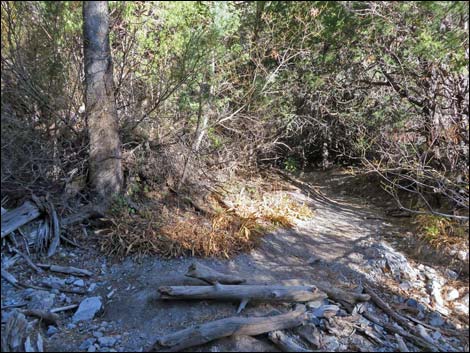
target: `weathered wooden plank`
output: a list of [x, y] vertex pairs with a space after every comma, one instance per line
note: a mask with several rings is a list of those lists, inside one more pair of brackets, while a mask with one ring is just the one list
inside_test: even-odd
[[37, 206], [27, 200], [23, 205], [13, 210], [9, 211], [2, 215], [1, 226], [1, 238], [6, 236], [15, 230], [33, 220], [39, 217], [41, 213]]
[[300, 304], [295, 310], [284, 314], [266, 317], [234, 317], [213, 321], [189, 328], [158, 338], [149, 351], [163, 351], [172, 352], [181, 351], [191, 347], [203, 344], [222, 337], [247, 335], [252, 336], [258, 335], [272, 331], [291, 328], [299, 326], [307, 320], [306, 308]]

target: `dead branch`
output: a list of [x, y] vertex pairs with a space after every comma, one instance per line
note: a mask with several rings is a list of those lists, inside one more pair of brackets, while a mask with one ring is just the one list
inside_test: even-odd
[[267, 317], [233, 317], [214, 321], [193, 327], [187, 328], [177, 332], [158, 338], [149, 351], [161, 351], [174, 352], [182, 350], [209, 342], [219, 338], [236, 335], [237, 336], [243, 335], [254, 336], [273, 331], [297, 327], [307, 320], [306, 310], [303, 305], [299, 305], [294, 311], [279, 315]]
[[240, 277], [234, 275], [224, 274], [214, 270], [209, 267], [199, 263], [193, 263], [189, 268], [186, 276], [199, 279], [204, 281], [210, 284], [220, 283], [221, 284], [238, 284], [246, 282], [246, 280]]

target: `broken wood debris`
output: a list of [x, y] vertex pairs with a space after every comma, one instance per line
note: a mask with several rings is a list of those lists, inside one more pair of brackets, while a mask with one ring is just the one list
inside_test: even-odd
[[287, 313], [273, 316], [263, 317], [234, 317], [213, 321], [189, 328], [158, 338], [151, 348], [151, 351], [163, 351], [174, 352], [183, 350], [191, 347], [209, 342], [219, 338], [235, 335], [246, 335], [253, 336], [262, 334], [273, 331], [291, 328], [299, 326], [307, 320], [306, 309], [304, 305], [299, 305], [296, 309]]

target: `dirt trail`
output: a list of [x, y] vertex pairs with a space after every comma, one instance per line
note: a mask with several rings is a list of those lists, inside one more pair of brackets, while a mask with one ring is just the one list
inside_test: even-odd
[[[375, 280], [377, 251], [387, 244], [384, 239], [395, 232], [401, 232], [399, 225], [387, 222], [383, 213], [363, 200], [343, 195], [334, 188], [339, 179], [327, 182], [323, 173], [313, 173], [303, 178], [309, 185], [290, 194], [314, 208], [314, 218], [297, 223], [294, 229], [281, 229], [264, 237], [259, 247], [248, 254], [244, 254], [230, 260], [198, 260], [220, 271], [232, 271], [254, 282], [275, 282], [279, 280], [296, 279], [307, 282], [313, 280], [329, 281], [332, 285], [353, 288], [370, 279]], [[186, 302], [162, 302], [154, 299], [158, 285], [180, 284], [187, 269], [194, 259], [163, 260], [155, 258], [147, 258], [139, 263], [130, 259], [109, 266], [103, 259], [91, 260], [91, 254], [77, 253], [75, 264], [90, 268], [101, 266], [101, 275], [91, 280], [98, 285], [92, 295], [100, 295], [104, 298], [113, 291], [112, 297], [106, 300], [104, 314], [89, 325], [68, 329], [64, 327], [63, 331], [51, 337], [47, 345], [48, 350], [61, 351], [76, 350], [82, 343], [101, 327], [103, 320], [109, 324], [105, 335], [120, 335], [120, 343], [116, 350], [138, 351], [147, 347], [158, 336], [178, 329], [216, 319], [235, 315], [238, 303], [220, 303], [204, 301]], [[266, 304], [248, 305], [243, 315], [261, 315], [271, 312], [275, 307]], [[242, 348], [223, 341], [204, 347], [215, 351]], [[397, 280], [396, 286], [400, 285], [401, 280]]]

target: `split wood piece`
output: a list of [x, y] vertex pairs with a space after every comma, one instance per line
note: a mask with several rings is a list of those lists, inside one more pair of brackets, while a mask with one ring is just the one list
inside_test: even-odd
[[1, 238], [3, 238], [20, 227], [39, 217], [41, 214], [41, 212], [37, 206], [33, 203], [27, 200], [23, 205], [13, 210], [7, 212], [2, 215], [1, 226]]
[[163, 351], [172, 352], [181, 351], [191, 347], [207, 343], [216, 339], [231, 336], [240, 336], [245, 335], [250, 336], [254, 336], [277, 330], [287, 329], [299, 326], [308, 319], [305, 306], [299, 305], [295, 310], [287, 313], [268, 317], [234, 317], [213, 321], [179, 331], [162, 337], [156, 340], [149, 351]]
[[50, 312], [40, 310], [32, 309], [30, 310], [22, 310], [21, 312], [26, 315], [29, 316], [37, 317], [42, 320], [42, 321], [48, 325], [53, 325], [57, 326], [59, 318], [57, 314]]
[[288, 352], [314, 352], [311, 350], [309, 350], [302, 347], [292, 340], [291, 338], [281, 331], [277, 330], [278, 331], [273, 331], [268, 334], [269, 339], [275, 344], [283, 351]]
[[78, 212], [62, 219], [61, 224], [62, 227], [66, 227], [72, 224], [78, 223], [85, 220], [89, 218], [98, 217], [103, 217], [105, 212], [103, 206], [99, 205], [86, 205]]
[[190, 265], [186, 274], [187, 278], [188, 277], [196, 278], [204, 281], [210, 284], [220, 283], [221, 284], [240, 284], [246, 282], [246, 280], [240, 277], [233, 275], [221, 273], [217, 271], [212, 269], [209, 267], [199, 263], [194, 263]]
[[53, 272], [64, 273], [73, 275], [78, 276], [91, 276], [94, 274], [88, 270], [76, 268], [75, 267], [63, 266], [44, 264], [37, 264], [38, 267], [44, 268], [49, 270]]
[[20, 283], [16, 278], [16, 277], [11, 274], [6, 270], [2, 268], [1, 271], [1, 277], [3, 278], [12, 285], [17, 288], [21, 288], [21, 284]]
[[6, 323], [5, 329], [2, 329], [1, 342], [1, 352], [19, 352], [24, 351], [24, 342], [26, 337], [27, 331], [28, 323], [24, 315], [17, 311], [14, 311], [9, 317]]
[[[387, 323], [383, 322], [373, 315], [367, 312], [361, 313], [365, 318], [374, 323], [384, 328], [388, 331], [395, 334], [396, 333], [412, 342], [417, 345], [421, 347], [431, 351], [436, 352], [440, 350], [434, 345], [430, 344], [421, 338], [406, 331], [400, 326], [396, 325], [392, 325], [391, 323]], [[443, 350], [440, 351], [445, 351], [445, 349]]]
[[257, 301], [282, 302], [307, 302], [326, 298], [325, 294], [314, 286], [290, 286], [268, 285], [223, 285], [218, 283], [212, 286], [164, 286], [159, 288], [160, 299], [173, 299], [178, 300], [195, 299], [204, 300], [206, 299], [234, 301], [240, 301], [240, 306], [238, 312], [239, 314], [250, 300]]
[[401, 352], [410, 352], [409, 348], [406, 345], [404, 341], [399, 334], [395, 333], [395, 337], [397, 341], [399, 350]]
[[[370, 296], [367, 294], [363, 294], [345, 290], [337, 287], [333, 287], [326, 282], [320, 281], [316, 281], [300, 279], [288, 279], [286, 280], [282, 280], [276, 281], [279, 285], [294, 286], [305, 286], [314, 285], [319, 289], [327, 294], [328, 298], [334, 301], [338, 302], [342, 304], [347, 308], [353, 308], [355, 303], [361, 302], [365, 302], [370, 300]], [[266, 281], [257, 281], [260, 283], [264, 283]], [[250, 284], [253, 282], [250, 280]]]
[[65, 311], [71, 310], [76, 308], [80, 305], [76, 304], [73, 304], [63, 307], [54, 308], [50, 310], [51, 313], [55, 313]]
[[50, 257], [56, 253], [57, 249], [60, 244], [60, 237], [61, 239], [60, 232], [61, 234], [59, 219], [56, 211], [52, 203], [48, 200], [46, 205], [46, 209], [49, 216], [50, 228], [52, 231], [52, 240], [49, 246], [47, 253], [47, 257]]
[[359, 302], [369, 301], [371, 297], [367, 294], [355, 293], [350, 291], [346, 291], [342, 289], [333, 287], [325, 282], [315, 282], [314, 283], [318, 288], [326, 293], [330, 299], [342, 303], [347, 303], [353, 305]]

